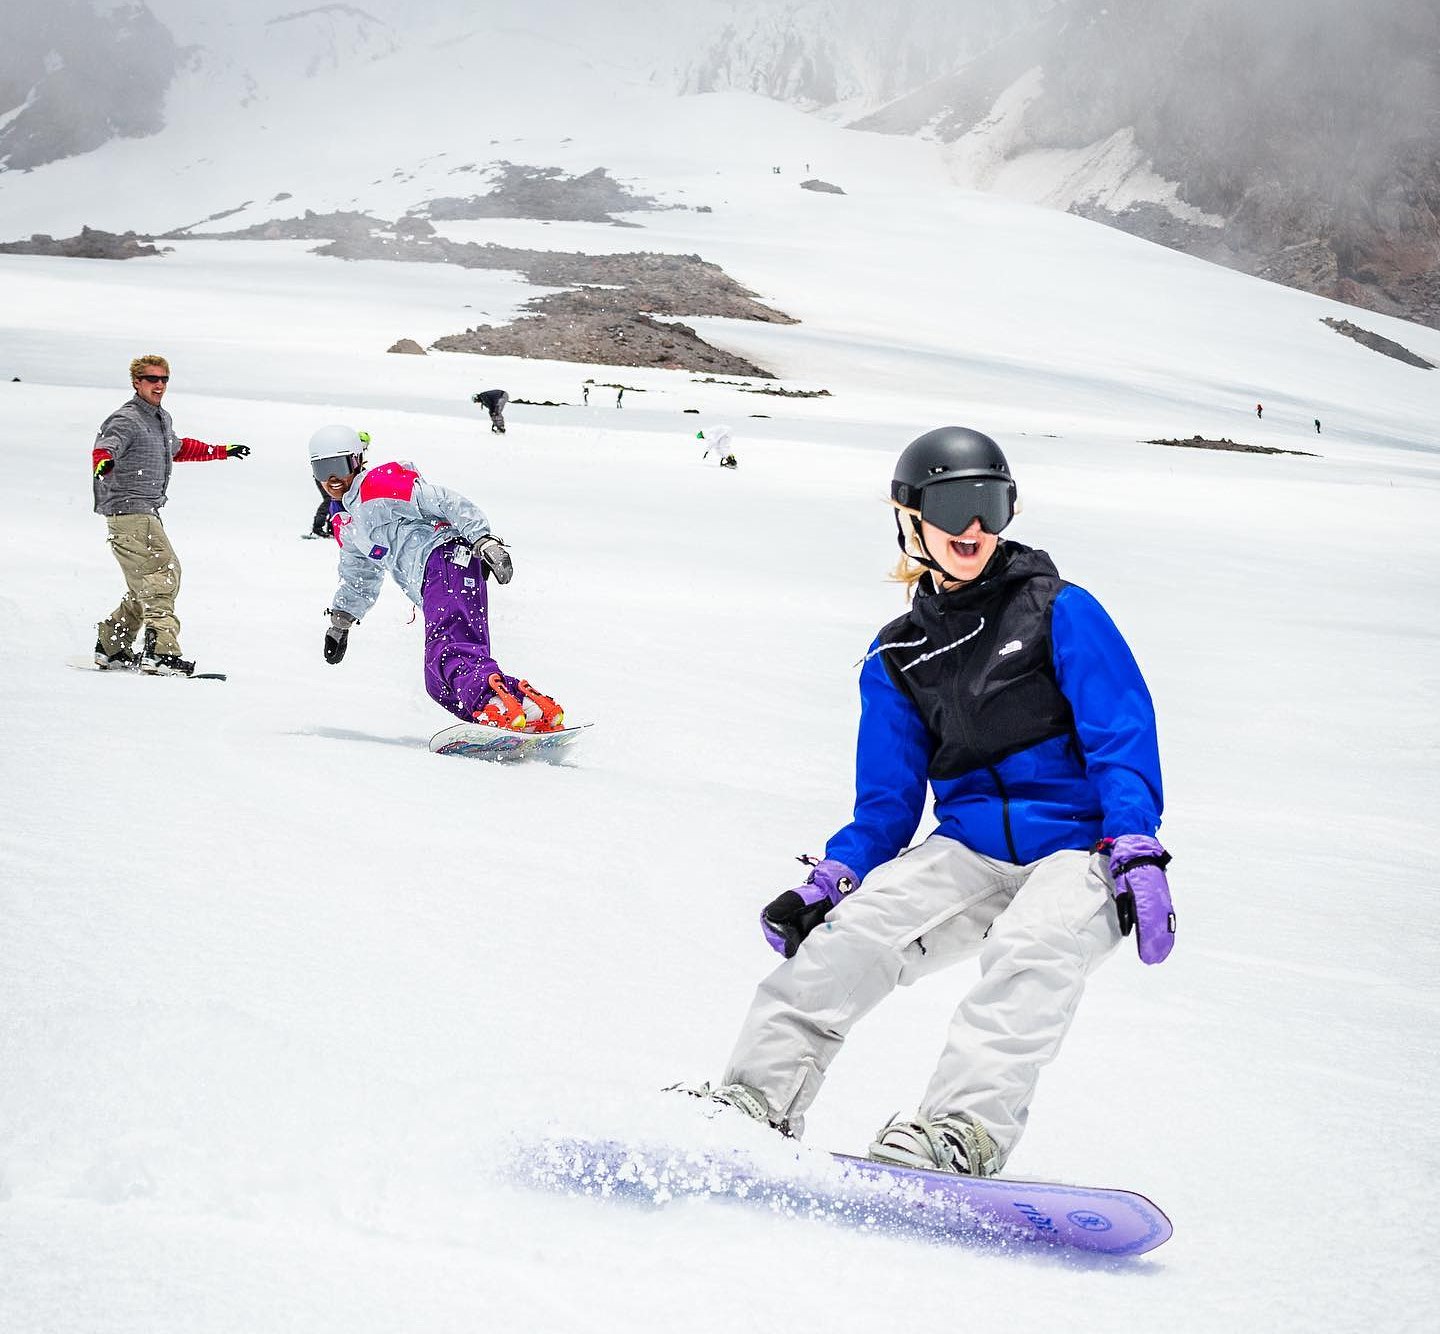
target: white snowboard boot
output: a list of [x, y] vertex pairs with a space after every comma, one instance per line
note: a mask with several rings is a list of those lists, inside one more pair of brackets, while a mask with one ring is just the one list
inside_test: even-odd
[[779, 1128], [771, 1117], [768, 1103], [763, 1093], [751, 1086], [738, 1082], [712, 1088], [708, 1082], [699, 1085], [675, 1084], [665, 1091], [681, 1092], [735, 1109], [752, 1119]]
[[929, 1121], [919, 1117], [909, 1120], [893, 1117], [870, 1146], [867, 1156], [874, 1161], [906, 1167], [985, 1177], [996, 1175], [1001, 1165], [998, 1147], [987, 1130], [980, 1124], [960, 1115], [946, 1115]]

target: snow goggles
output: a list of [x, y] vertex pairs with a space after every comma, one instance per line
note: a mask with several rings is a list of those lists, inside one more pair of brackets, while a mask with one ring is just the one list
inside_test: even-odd
[[951, 478], [930, 483], [919, 489], [919, 509], [923, 520], [952, 535], [963, 534], [977, 518], [983, 530], [991, 535], [1000, 534], [1014, 517], [1016, 489], [1013, 482], [997, 477]]
[[323, 485], [329, 477], [334, 476], [342, 478], [346, 477], [363, 466], [363, 455], [353, 454], [339, 455], [321, 459], [312, 460], [312, 471], [315, 479]]

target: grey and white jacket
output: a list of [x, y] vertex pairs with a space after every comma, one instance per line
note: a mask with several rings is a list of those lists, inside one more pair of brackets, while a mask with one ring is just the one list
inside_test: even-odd
[[389, 462], [361, 472], [347, 491], [331, 526], [340, 548], [339, 585], [330, 608], [361, 619], [378, 599], [387, 569], [414, 605], [421, 606], [426, 563], [437, 547], [461, 541], [470, 546], [492, 531], [484, 511], [461, 494], [424, 480], [409, 462]]

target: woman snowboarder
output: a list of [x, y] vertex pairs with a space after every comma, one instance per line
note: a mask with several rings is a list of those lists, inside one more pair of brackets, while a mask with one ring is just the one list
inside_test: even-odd
[[[1040, 1068], [1056, 1056], [1090, 974], [1133, 928], [1144, 963], [1162, 962], [1173, 945], [1174, 917], [1164, 870], [1170, 857], [1156, 840], [1163, 799], [1154, 716], [1146, 685], [1125, 640], [1092, 595], [1061, 578], [1047, 554], [999, 537], [1015, 513], [1016, 486], [999, 445], [976, 430], [946, 426], [920, 436], [900, 455], [890, 488], [902, 558], [897, 574], [913, 593], [909, 612], [882, 628], [862, 666], [854, 819], [832, 837], [803, 884], [776, 897], [760, 914], [764, 935], [785, 960], [759, 986], [720, 1087], [693, 1089], [795, 1136], [851, 1026], [896, 987], [978, 954], [981, 974], [954, 1014], [942, 1056], [913, 1118], [892, 1118], [869, 1147], [873, 1160], [982, 1176], [999, 1172], [1023, 1131]], [[927, 784], [934, 793], [935, 833], [907, 850], [923, 813]]]

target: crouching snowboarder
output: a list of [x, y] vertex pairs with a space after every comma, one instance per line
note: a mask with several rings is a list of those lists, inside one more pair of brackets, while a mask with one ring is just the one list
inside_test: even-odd
[[[891, 1119], [869, 1147], [872, 1160], [987, 1177], [1000, 1171], [1021, 1136], [1040, 1070], [1057, 1055], [1090, 975], [1133, 929], [1144, 963], [1162, 963], [1174, 944], [1174, 917], [1164, 868], [1170, 857], [1156, 839], [1162, 799], [1155, 721], [1148, 689], [1120, 632], [1091, 594], [1063, 579], [1046, 553], [999, 537], [1014, 515], [1016, 488], [997, 442], [974, 430], [946, 426], [918, 437], [899, 457], [890, 488], [902, 558], [896, 574], [913, 596], [909, 612], [882, 628], [862, 665], [854, 819], [830, 839], [804, 883], [776, 897], [760, 914], [764, 936], [785, 959], [759, 986], [719, 1088], [689, 1088], [795, 1136], [850, 1028], [896, 987], [976, 955], [980, 973], [953, 1016], [943, 1053], [914, 1116]], [[907, 852], [924, 811], [928, 784], [939, 828]]]
[[492, 433], [505, 433], [504, 409], [509, 404], [509, 397], [506, 391], [498, 389], [491, 389], [474, 394], [471, 401], [483, 406], [489, 415]]
[[387, 570], [425, 617], [425, 682], [428, 695], [459, 719], [504, 728], [548, 732], [563, 728], [563, 710], [554, 699], [501, 670], [490, 649], [486, 580], [508, 585], [514, 569], [508, 548], [491, 532], [487, 516], [465, 496], [427, 481], [408, 463], [390, 462], [367, 468], [361, 435], [349, 426], [331, 425], [316, 432], [308, 445], [313, 474], [333, 501], [332, 530], [339, 547], [339, 585], [328, 613], [330, 624], [324, 638], [325, 662], [338, 665], [345, 656], [350, 631], [377, 601]]
[[727, 425], [719, 425], [706, 428], [696, 432], [696, 438], [707, 445], [702, 456], [702, 463], [713, 453], [717, 455], [721, 468], [735, 469], [738, 465], [738, 460], [731, 449], [731, 428]]

